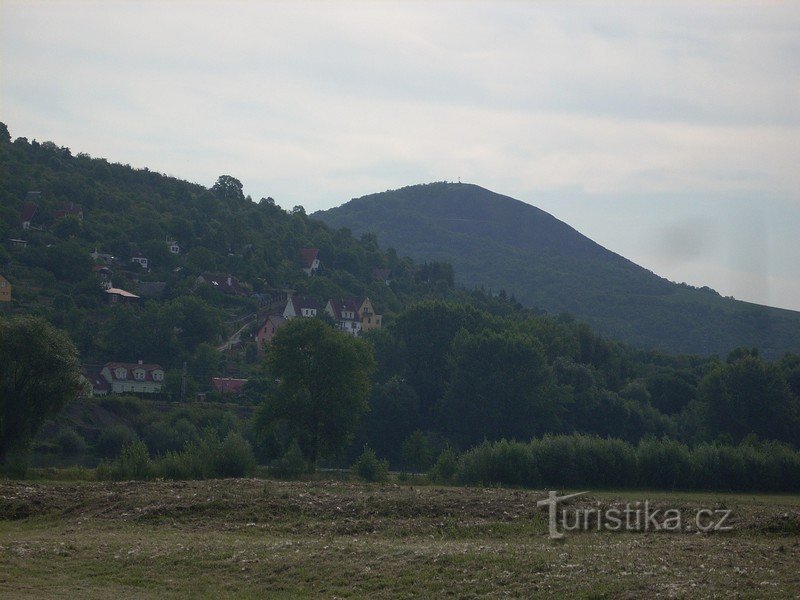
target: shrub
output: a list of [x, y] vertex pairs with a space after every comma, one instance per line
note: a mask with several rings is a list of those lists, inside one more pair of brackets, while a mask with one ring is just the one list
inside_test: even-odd
[[56, 441], [61, 451], [65, 454], [71, 455], [83, 453], [86, 449], [87, 445], [83, 437], [73, 429], [69, 428], [61, 430], [57, 436]]
[[458, 454], [455, 450], [448, 446], [440, 453], [436, 461], [429, 474], [430, 477], [433, 481], [443, 483], [453, 482], [458, 469], [458, 462], [459, 458]]
[[353, 472], [362, 479], [369, 482], [382, 482], [387, 480], [389, 473], [389, 464], [387, 460], [379, 460], [373, 450], [366, 445], [363, 452], [352, 468]]
[[216, 470], [216, 475], [223, 477], [239, 477], [251, 474], [255, 470], [256, 462], [250, 444], [237, 432], [233, 431], [228, 433], [223, 442]]
[[97, 442], [96, 449], [99, 455], [108, 458], [120, 455], [124, 447], [133, 443], [139, 440], [139, 438], [135, 431], [123, 425], [115, 425], [102, 432]]
[[150, 458], [146, 444], [140, 440], [128, 444], [124, 447], [119, 457], [111, 466], [111, 477], [115, 480], [140, 479], [148, 479], [154, 476], [154, 468]]
[[297, 478], [310, 471], [309, 465], [305, 459], [297, 441], [294, 440], [282, 457], [271, 462], [269, 466], [271, 473], [280, 478], [291, 479]]

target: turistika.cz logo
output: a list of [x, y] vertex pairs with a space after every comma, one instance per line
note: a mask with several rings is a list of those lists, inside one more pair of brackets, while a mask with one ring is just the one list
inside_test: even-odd
[[592, 530], [618, 532], [622, 531], [635, 532], [661, 531], [670, 532], [698, 532], [729, 531], [734, 528], [727, 523], [731, 513], [730, 509], [709, 509], [703, 508], [695, 510], [691, 516], [684, 515], [680, 509], [653, 509], [648, 501], [631, 503], [626, 503], [624, 508], [614, 507], [603, 508], [599, 504], [595, 507], [583, 507], [571, 509], [561, 506], [560, 532], [558, 505], [589, 492], [581, 492], [559, 496], [557, 491], [549, 491], [548, 498], [537, 502], [538, 507], [548, 506], [549, 520], [549, 538], [554, 539], [562, 539], [566, 531], [588, 531]]

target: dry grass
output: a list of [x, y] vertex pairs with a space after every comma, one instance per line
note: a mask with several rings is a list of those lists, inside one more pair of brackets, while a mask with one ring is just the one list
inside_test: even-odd
[[0, 482], [0, 594], [3, 598], [246, 597], [453, 597], [694, 598], [698, 597], [785, 598], [800, 595], [800, 498], [793, 496], [761, 496], [706, 494], [597, 493], [580, 499], [583, 506], [650, 499], [661, 507], [692, 508], [726, 506], [733, 510], [734, 531], [723, 534], [673, 533], [579, 533], [557, 544], [547, 538], [546, 513], [535, 507], [544, 492], [496, 489], [356, 484], [332, 481], [293, 483], [249, 479], [196, 482], [52, 483]]

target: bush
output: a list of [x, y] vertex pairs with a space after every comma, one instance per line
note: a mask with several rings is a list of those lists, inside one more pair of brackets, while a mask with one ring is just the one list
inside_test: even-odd
[[388, 460], [379, 460], [373, 450], [366, 445], [363, 452], [352, 468], [353, 472], [362, 479], [369, 482], [383, 482], [388, 479], [389, 471], [389, 465]]
[[99, 455], [107, 458], [119, 456], [125, 446], [132, 444], [140, 439], [135, 431], [123, 425], [114, 425], [101, 434], [96, 445], [96, 449]]
[[269, 466], [271, 473], [280, 478], [291, 479], [297, 478], [311, 470], [303, 455], [298, 442], [294, 440], [282, 457], [271, 462]]
[[111, 470], [111, 477], [115, 480], [144, 479], [148, 479], [154, 476], [154, 468], [150, 458], [146, 444], [141, 441], [136, 441], [125, 446], [122, 451], [119, 458], [113, 464]]
[[450, 450], [443, 452], [430, 474], [435, 481], [480, 484], [502, 484], [538, 487], [543, 485], [552, 489], [577, 486], [614, 487], [647, 487], [657, 489], [680, 489], [776, 491], [790, 492], [800, 490], [800, 452], [781, 442], [747, 442], [735, 446], [728, 444], [701, 444], [691, 449], [672, 439], [644, 438], [636, 447], [620, 439], [608, 439], [576, 434], [544, 437], [526, 444], [504, 441], [492, 443], [486, 442], [460, 455]]
[[56, 441], [62, 453], [69, 455], [79, 454], [85, 452], [87, 445], [83, 437], [73, 429], [67, 428], [60, 431], [56, 439]]
[[430, 477], [433, 481], [443, 483], [453, 482], [458, 469], [458, 463], [459, 457], [457, 452], [448, 446], [440, 453], [436, 461], [429, 474]]
[[217, 466], [216, 475], [223, 477], [239, 477], [251, 474], [255, 470], [256, 462], [250, 444], [238, 432], [232, 431], [225, 438], [222, 444], [221, 452]]

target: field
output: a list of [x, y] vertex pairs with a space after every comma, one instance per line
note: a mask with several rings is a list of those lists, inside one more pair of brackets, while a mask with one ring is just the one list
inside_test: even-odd
[[695, 598], [700, 597], [783, 598], [800, 596], [800, 497], [680, 493], [602, 492], [585, 494], [568, 507], [606, 507], [648, 499], [657, 507], [680, 509], [688, 514], [699, 508], [731, 509], [730, 532], [570, 532], [559, 542], [548, 538], [548, 508], [535, 505], [547, 492], [491, 488], [460, 488], [402, 484], [368, 485], [342, 481], [284, 482], [256, 479], [189, 482], [0, 482], [0, 597], [10, 598], [241, 597], [425, 597]]

